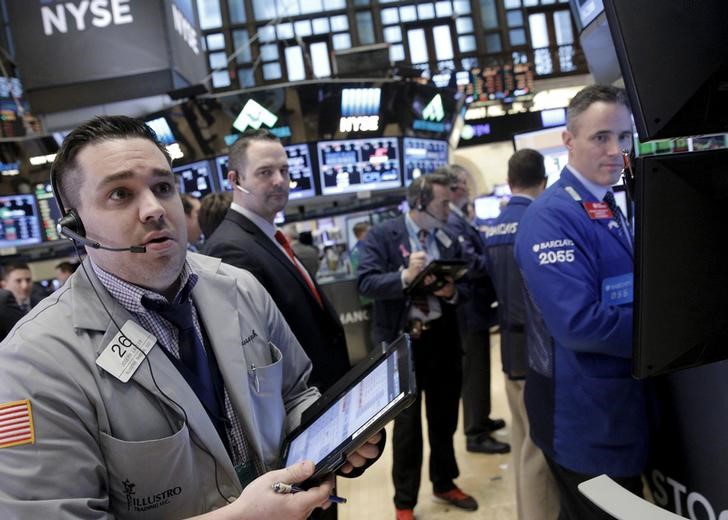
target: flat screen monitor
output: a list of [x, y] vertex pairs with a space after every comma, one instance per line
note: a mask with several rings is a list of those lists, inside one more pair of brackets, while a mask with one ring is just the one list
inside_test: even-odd
[[331, 141], [325, 141], [317, 143], [321, 189], [323, 195], [350, 193], [361, 191], [397, 188], [401, 186], [400, 163], [398, 140], [394, 137], [377, 137], [379, 138]]
[[209, 161], [200, 161], [195, 163], [179, 166], [172, 169], [179, 182], [179, 188], [181, 193], [187, 193], [199, 199], [206, 195], [215, 191], [213, 186], [211, 169]]
[[[310, 148], [308, 144], [297, 144], [293, 145], [284, 146], [288, 159], [290, 182], [289, 200], [303, 199], [315, 196], [316, 192], [314, 181], [314, 176]], [[227, 179], [228, 165], [228, 155], [215, 157], [216, 169], [220, 186], [223, 191], [230, 191], [233, 189]]]
[[34, 196], [29, 194], [18, 194], [14, 195], [0, 195], [0, 248], [20, 247], [38, 244], [42, 242], [42, 230], [36, 201]]
[[439, 140], [409, 137], [403, 137], [403, 144], [404, 174], [404, 182], [406, 187], [419, 176], [431, 173], [440, 167], [447, 166], [448, 162], [449, 145], [446, 140]]
[[35, 187], [35, 194], [38, 205], [39, 214], [41, 222], [43, 239], [47, 241], [54, 241], [60, 238], [57, 231], [56, 226], [61, 217], [60, 211], [54, 197], [52, 189], [51, 183], [38, 183]]
[[604, 5], [602, 0], [572, 0], [572, 5], [575, 16], [581, 30], [585, 28], [600, 14], [604, 11]]
[[728, 149], [636, 158], [634, 167], [636, 180], [634, 337], [633, 371], [636, 377], [653, 376], [728, 358], [728, 219], [725, 208], [728, 203]]
[[[724, 0], [703, 0], [696, 2], [681, 0], [641, 0], [637, 9], [634, 0], [604, 0], [605, 11], [626, 88], [629, 95], [640, 139], [644, 140], [724, 132], [728, 131], [728, 91], [725, 87], [728, 76], [728, 3]], [[671, 88], [659, 88], [668, 84]]]
[[145, 121], [145, 124], [154, 130], [159, 140], [166, 146], [168, 146], [176, 142], [176, 139], [172, 130], [167, 120], [163, 115], [159, 117]]
[[481, 221], [487, 221], [496, 218], [500, 215], [503, 204], [508, 201], [508, 196], [487, 195], [474, 199], [474, 206], [477, 219]]

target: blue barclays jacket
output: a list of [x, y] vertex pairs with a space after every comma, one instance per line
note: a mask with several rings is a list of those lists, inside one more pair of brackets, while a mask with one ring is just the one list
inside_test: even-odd
[[533, 441], [559, 464], [575, 472], [591, 475], [604, 473], [616, 477], [640, 475], [646, 462], [648, 446], [648, 423], [645, 390], [642, 382], [634, 380], [631, 375], [632, 338], [633, 260], [630, 244], [623, 229], [611, 218], [590, 218], [585, 206], [598, 201], [568, 169], [564, 169], [559, 180], [530, 206], [521, 221], [516, 239], [515, 254], [528, 290], [529, 367], [525, 395]]
[[514, 257], [514, 245], [519, 223], [532, 200], [525, 196], [514, 195], [498, 217], [488, 225], [481, 227], [485, 236], [486, 254], [491, 275], [498, 299], [498, 314], [501, 338], [501, 354], [503, 370], [510, 379], [525, 379], [527, 365], [527, 349], [525, 325], [526, 316], [522, 276]]
[[446, 230], [450, 236], [456, 237], [462, 251], [463, 258], [469, 262], [467, 279], [468, 289], [468, 296], [467, 301], [458, 307], [458, 316], [462, 332], [466, 330], [487, 331], [496, 322], [496, 312], [491, 305], [496, 300], [495, 291], [489, 275], [483, 239], [477, 229], [462, 216], [451, 210], [449, 215]]
[[[410, 241], [404, 215], [384, 222], [372, 228], [360, 245], [360, 261], [358, 269], [358, 291], [364, 296], [374, 298], [373, 311], [373, 327], [372, 334], [375, 345], [385, 342], [391, 342], [403, 332], [408, 319], [411, 301], [404, 291], [401, 280], [401, 270], [407, 268], [411, 251]], [[459, 242], [451, 238], [448, 245], [438, 241], [438, 246], [441, 260], [461, 258]], [[451, 320], [455, 331], [454, 343], [460, 344], [457, 335], [457, 324], [454, 307], [441, 299], [443, 315], [440, 319]]]

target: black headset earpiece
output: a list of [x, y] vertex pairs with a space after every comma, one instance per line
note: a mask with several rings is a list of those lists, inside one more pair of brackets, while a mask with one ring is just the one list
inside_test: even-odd
[[74, 207], [66, 210], [61, 199], [59, 188], [53, 167], [51, 167], [50, 176], [51, 186], [54, 198], [58, 207], [61, 217], [57, 223], [57, 230], [59, 234], [68, 238], [73, 238], [64, 233], [63, 228], [67, 229], [79, 236], [85, 238], [86, 234], [84, 226], [80, 217]]
[[72, 208], [56, 223], [60, 234], [64, 234], [63, 227], [82, 237], [86, 236], [85, 228], [78, 214], [74, 208]]

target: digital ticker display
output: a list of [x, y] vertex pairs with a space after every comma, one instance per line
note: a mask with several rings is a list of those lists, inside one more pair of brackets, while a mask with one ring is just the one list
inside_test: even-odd
[[397, 138], [379, 137], [381, 138], [327, 141], [317, 143], [321, 189], [323, 195], [350, 193], [360, 191], [396, 188], [401, 186], [400, 161]]

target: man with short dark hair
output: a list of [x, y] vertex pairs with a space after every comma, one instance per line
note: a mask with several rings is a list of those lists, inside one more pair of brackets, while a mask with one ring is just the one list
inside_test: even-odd
[[21, 310], [26, 313], [40, 301], [32, 296], [33, 282], [32, 273], [27, 263], [15, 263], [6, 265], [3, 270], [2, 287], [12, 293], [16, 303]]
[[79, 263], [73, 263], [68, 261], [59, 262], [55, 267], [56, 278], [61, 286], [66, 282], [66, 281], [75, 271], [78, 267]]
[[520, 223], [514, 252], [527, 287], [529, 369], [525, 389], [525, 398], [533, 441], [543, 450], [559, 489], [561, 506], [560, 519], [609, 518], [578, 491], [578, 483], [604, 473], [635, 494], [642, 495], [641, 473], [646, 464], [648, 445], [647, 398], [644, 383], [631, 377], [633, 298], [633, 238], [629, 224], [616, 204], [612, 190], [623, 168], [623, 156], [632, 146], [633, 124], [625, 91], [614, 87], [594, 85], [581, 90], [570, 102], [563, 140], [568, 152], [568, 163], [557, 182], [528, 207]]
[[[430, 475], [435, 499], [472, 512], [478, 508], [476, 500], [459, 489], [453, 481], [459, 474], [452, 440], [457, 426], [462, 367], [462, 355], [455, 307], [458, 299], [458, 291], [451, 278], [439, 289], [410, 296], [406, 290], [430, 261], [437, 259], [460, 259], [461, 252], [458, 242], [443, 230], [450, 210], [450, 176], [434, 173], [415, 179], [408, 189], [407, 196], [410, 212], [372, 227], [362, 244], [358, 277], [358, 288], [361, 294], [373, 299], [373, 339], [375, 345], [393, 340], [405, 331], [413, 337], [413, 355], [419, 395], [416, 401], [395, 419], [393, 439], [393, 478], [395, 489], [394, 501], [397, 520], [412, 520], [420, 486], [423, 452], [421, 408], [423, 391], [426, 396], [427, 431], [430, 443]], [[435, 281], [425, 280], [428, 285]]]
[[233, 202], [224, 220], [205, 244], [204, 253], [219, 258], [225, 262], [250, 271], [268, 291], [314, 365], [309, 382], [323, 392], [344, 375], [350, 367], [344, 330], [336, 311], [316, 282], [293, 251], [289, 240], [274, 224], [275, 215], [284, 209], [288, 201], [289, 188], [288, 159], [284, 148], [276, 136], [265, 130], [246, 133], [232, 145], [229, 152], [228, 180], [233, 189]]
[[469, 299], [458, 308], [458, 316], [464, 350], [462, 395], [464, 432], [466, 437], [466, 449], [470, 452], [493, 454], [504, 454], [510, 451], [509, 445], [494, 438], [492, 433], [506, 426], [504, 419], [491, 419], [491, 395], [490, 328], [496, 322], [496, 311], [491, 307], [495, 300], [495, 291], [488, 272], [485, 248], [481, 235], [465, 216], [464, 209], [470, 198], [469, 182], [471, 173], [459, 165], [450, 165], [436, 171], [452, 176], [450, 211], [446, 230], [458, 240], [463, 251], [463, 257], [469, 261], [468, 279]]
[[527, 359], [526, 322], [523, 280], [513, 255], [514, 244], [520, 220], [532, 201], [543, 192], [546, 182], [544, 158], [539, 152], [529, 149], [522, 149], [513, 154], [508, 162], [508, 182], [512, 195], [504, 209], [496, 219], [484, 227], [486, 252], [488, 266], [497, 294], [502, 366], [506, 377], [506, 394], [511, 414], [511, 444], [513, 448], [512, 466], [514, 470], [518, 520], [555, 520], [559, 510], [558, 495], [553, 478], [541, 451], [530, 438], [528, 418], [523, 397], [524, 382], [528, 365]]
[[[274, 482], [299, 483], [314, 473], [313, 463], [304, 461], [277, 471], [283, 436], [299, 424], [302, 413], [320, 394], [305, 383], [312, 366], [267, 292], [249, 273], [204, 256], [187, 252], [185, 218], [168, 155], [152, 130], [140, 121], [121, 116], [102, 116], [83, 124], [66, 137], [52, 167], [58, 198], [68, 209], [65, 225], [108, 249], [87, 248], [88, 257], [69, 281], [16, 326], [12, 335], [0, 344], [0, 468], [0, 519], [53, 518], [61, 512], [69, 518], [215, 518], [303, 519], [329, 499], [331, 479], [296, 495], [277, 495], [272, 488]], [[377, 447], [367, 443], [341, 469], [348, 473], [377, 455]]]
[[185, 193], [181, 193], [180, 196], [185, 214], [188, 242], [188, 250], [195, 252], [197, 251], [197, 245], [201, 238], [201, 229], [198, 218], [201, 205], [201, 201], [192, 195]]

